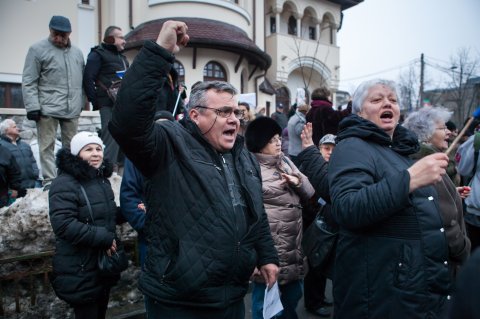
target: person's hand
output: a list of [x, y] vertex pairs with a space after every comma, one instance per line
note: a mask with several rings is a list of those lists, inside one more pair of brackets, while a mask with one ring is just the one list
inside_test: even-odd
[[443, 153], [436, 153], [427, 156], [419, 160], [408, 169], [410, 176], [410, 193], [418, 188], [436, 183], [437, 182], [441, 181], [443, 175], [446, 174], [446, 168], [448, 164], [449, 159], [447, 155]]
[[188, 27], [184, 22], [178, 21], [169, 20], [164, 22], [161, 30], [158, 36], [156, 41], [158, 45], [164, 48], [172, 53], [176, 53], [180, 50], [180, 46], [186, 46], [189, 40], [189, 36], [187, 33]]
[[463, 199], [467, 198], [470, 194], [471, 190], [471, 187], [467, 186], [461, 186], [456, 188], [458, 192], [459, 193], [461, 198]]
[[295, 187], [299, 187], [300, 185], [300, 180], [297, 176], [291, 175], [285, 173], [281, 173], [282, 178], [284, 179], [283, 183], [287, 183]]
[[41, 116], [42, 115], [40, 110], [35, 110], [33, 111], [28, 111], [26, 115], [28, 120], [32, 120], [36, 122], [38, 122], [40, 120]]
[[262, 275], [268, 288], [271, 288], [276, 281], [277, 281], [279, 270], [278, 266], [274, 264], [267, 264], [260, 267], [260, 272]]
[[305, 149], [313, 145], [314, 145], [314, 143], [312, 137], [313, 132], [312, 127], [312, 123], [306, 123], [301, 134], [302, 145], [302, 149]]
[[137, 207], [139, 209], [145, 212], [146, 212], [146, 207], [144, 203], [142, 202], [138, 204]]
[[116, 241], [115, 239], [114, 239], [110, 248], [108, 249], [107, 250], [107, 254], [108, 256], [112, 256], [112, 253], [116, 253], [117, 248]]
[[17, 190], [12, 189], [11, 191], [10, 198], [14, 199], [17, 198], [18, 194]]
[[254, 278], [256, 276], [260, 276], [261, 274], [260, 270], [256, 267], [255, 268], [251, 276], [251, 278]]

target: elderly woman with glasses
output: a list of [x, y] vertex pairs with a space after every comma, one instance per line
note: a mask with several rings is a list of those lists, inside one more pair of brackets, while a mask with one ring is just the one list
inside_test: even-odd
[[[260, 117], [251, 122], [248, 127], [245, 136], [247, 148], [254, 154], [260, 164], [262, 179], [262, 188], [264, 205], [267, 214], [271, 232], [280, 260], [280, 273], [278, 279], [284, 311], [277, 318], [297, 318], [296, 309], [298, 302], [302, 298], [304, 269], [304, 256], [301, 249], [302, 233], [302, 211], [301, 200], [307, 200], [314, 195], [314, 190], [307, 177], [300, 172], [290, 159], [281, 152], [281, 137], [282, 129], [276, 121], [268, 117]], [[254, 273], [254, 281], [252, 295], [252, 319], [263, 319], [262, 312], [264, 299], [265, 285], [261, 277]]]
[[[447, 175], [443, 175], [441, 181], [434, 184], [439, 200], [439, 210], [442, 218], [449, 249], [449, 260], [455, 264], [461, 264], [466, 260], [469, 255], [470, 247], [470, 241], [467, 237], [463, 214], [462, 198], [468, 196], [470, 191], [469, 187], [462, 186], [457, 188], [452, 181]], [[448, 142], [451, 133], [446, 126], [446, 123], [450, 118], [453, 113], [442, 107], [435, 107], [431, 108], [423, 108], [408, 115], [403, 125], [406, 128], [414, 132], [418, 137], [420, 144], [420, 151], [412, 155], [412, 158], [417, 160], [434, 153], [443, 152], [448, 148]], [[455, 170], [455, 166], [451, 169]]]
[[328, 176], [333, 214], [339, 226], [334, 275], [334, 312], [336, 318], [439, 318], [448, 306], [453, 286], [452, 266], [449, 258], [448, 241], [441, 216], [439, 196], [433, 185], [443, 179], [448, 163], [448, 155], [436, 152], [414, 162], [409, 156], [419, 151], [418, 138], [409, 130], [398, 124], [400, 117], [400, 92], [395, 83], [389, 80], [377, 79], [364, 82], [356, 90], [352, 99], [352, 114], [340, 122], [336, 141], [337, 145], [329, 162]]

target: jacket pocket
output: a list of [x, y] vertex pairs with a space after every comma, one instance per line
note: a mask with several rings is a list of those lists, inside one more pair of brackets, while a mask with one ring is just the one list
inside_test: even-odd
[[402, 244], [400, 247], [399, 254], [396, 261], [394, 273], [394, 284], [397, 288], [411, 292], [416, 291], [417, 287], [422, 284], [422, 279], [424, 275], [424, 270], [416, 260], [422, 260], [421, 256], [414, 256], [414, 249], [410, 245], [406, 244]]

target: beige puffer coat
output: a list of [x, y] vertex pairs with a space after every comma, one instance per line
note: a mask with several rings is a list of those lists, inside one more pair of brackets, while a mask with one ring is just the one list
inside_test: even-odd
[[[285, 284], [289, 282], [303, 278], [304, 274], [304, 256], [301, 249], [302, 233], [302, 212], [301, 199], [308, 199], [314, 195], [314, 190], [307, 177], [301, 173], [295, 165], [286, 157], [282, 154], [277, 156], [254, 153], [261, 167], [263, 200], [269, 223], [272, 236], [279, 256], [280, 264], [280, 272], [278, 280], [279, 284]], [[299, 187], [295, 187], [285, 184], [281, 177], [281, 173], [285, 173], [296, 176], [300, 179], [301, 183]], [[262, 282], [261, 276], [255, 276], [254, 280], [258, 282]]]

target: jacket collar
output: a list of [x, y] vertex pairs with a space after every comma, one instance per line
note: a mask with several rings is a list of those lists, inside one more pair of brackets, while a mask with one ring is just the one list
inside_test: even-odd
[[101, 166], [98, 170], [91, 166], [85, 161], [78, 156], [71, 154], [69, 149], [63, 148], [57, 153], [56, 159], [56, 163], [59, 170], [73, 176], [76, 180], [83, 181], [91, 180], [97, 177], [103, 177], [107, 178], [111, 176], [113, 172], [113, 165], [107, 160], [105, 158]]
[[391, 147], [396, 152], [402, 155], [410, 155], [419, 151], [419, 144], [416, 136], [414, 133], [400, 125], [397, 125], [392, 138], [376, 125], [372, 122], [362, 118], [355, 114], [351, 114], [342, 120], [339, 124], [339, 132], [337, 135], [337, 141], [350, 137], [356, 137], [384, 146]]

